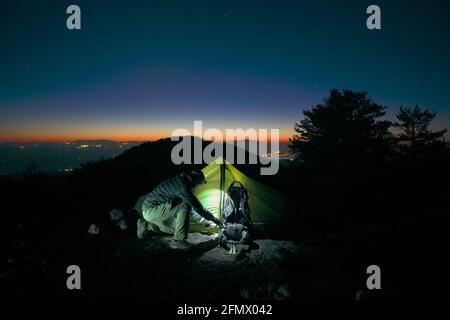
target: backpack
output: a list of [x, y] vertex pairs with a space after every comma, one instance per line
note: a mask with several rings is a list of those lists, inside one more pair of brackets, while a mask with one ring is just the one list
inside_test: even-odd
[[250, 208], [248, 204], [248, 192], [239, 181], [234, 181], [230, 186], [224, 200], [223, 212], [222, 216], [223, 222], [220, 234], [220, 240], [222, 245], [226, 243], [236, 244], [236, 243], [247, 244], [251, 241], [251, 236], [252, 222], [250, 214]]

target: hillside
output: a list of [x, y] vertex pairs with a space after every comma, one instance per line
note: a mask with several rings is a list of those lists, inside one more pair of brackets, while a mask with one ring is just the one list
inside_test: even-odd
[[[395, 172], [398, 178], [404, 173], [397, 168], [373, 173], [370, 179], [317, 176], [305, 168], [285, 167], [277, 176], [262, 179], [258, 176], [259, 166], [238, 166], [239, 170], [287, 194], [293, 220], [287, 224], [261, 229], [255, 232], [257, 248], [231, 257], [207, 235], [194, 234], [194, 242], [201, 242], [192, 252], [176, 253], [167, 248], [167, 238], [160, 237], [137, 240], [135, 234], [136, 215], [128, 210], [133, 207], [138, 196], [149, 191], [161, 181], [182, 171], [202, 166], [184, 165], [175, 167], [170, 160], [172, 141], [162, 140], [133, 147], [116, 158], [86, 164], [69, 175], [53, 176], [40, 173], [14, 177], [0, 177], [4, 231], [0, 237], [5, 246], [0, 277], [1, 296], [12, 298], [21, 297], [95, 298], [108, 297], [145, 297], [153, 299], [184, 298], [188, 297], [218, 300], [223, 298], [248, 299], [357, 298], [372, 299], [380, 296], [364, 290], [366, 266], [375, 263], [380, 264], [385, 273], [381, 298], [445, 296], [445, 286], [440, 282], [449, 264], [445, 260], [449, 199], [449, 189], [438, 185], [427, 190], [401, 189], [385, 180]], [[66, 267], [78, 263], [84, 272], [84, 290], [70, 293], [65, 287]], [[112, 208], [123, 210], [129, 228], [123, 232], [109, 217]], [[444, 177], [446, 172], [434, 167], [424, 172], [422, 179], [433, 179], [432, 170], [438, 170]], [[101, 229], [98, 235], [90, 235], [87, 230], [93, 222]], [[404, 203], [409, 196], [415, 203]], [[433, 205], [429, 206], [429, 198], [433, 196]]]

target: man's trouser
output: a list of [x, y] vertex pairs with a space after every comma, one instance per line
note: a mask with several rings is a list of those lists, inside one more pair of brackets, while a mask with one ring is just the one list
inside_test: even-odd
[[157, 226], [161, 232], [173, 234], [175, 240], [186, 240], [188, 232], [191, 207], [184, 202], [175, 204], [173, 203], [164, 203], [155, 207], [149, 208], [143, 208], [142, 214], [145, 220]]

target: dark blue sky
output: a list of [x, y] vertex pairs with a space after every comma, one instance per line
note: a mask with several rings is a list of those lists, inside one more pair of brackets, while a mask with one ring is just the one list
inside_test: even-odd
[[[284, 137], [291, 136], [294, 122], [301, 119], [301, 110], [321, 101], [332, 88], [368, 91], [370, 96], [389, 107], [388, 113], [391, 117], [401, 105], [421, 104], [438, 112], [435, 127], [450, 127], [450, 69], [448, 31], [450, 27], [450, 3], [445, 1], [217, 1], [20, 1], [1, 1], [0, 8], [0, 140], [61, 140], [77, 138], [146, 139], [167, 135], [174, 129], [180, 127], [192, 128], [192, 120], [203, 120], [206, 127], [230, 128], [241, 127], [281, 128]], [[366, 7], [376, 3], [382, 8], [382, 31], [370, 31], [365, 27]], [[71, 4], [80, 5], [82, 13], [82, 31], [69, 31], [66, 27], [66, 7]]]

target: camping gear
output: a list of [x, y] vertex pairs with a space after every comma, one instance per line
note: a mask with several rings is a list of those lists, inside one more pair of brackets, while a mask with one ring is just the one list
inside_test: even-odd
[[234, 181], [230, 186], [227, 193], [225, 194], [222, 218], [223, 222], [219, 237], [219, 240], [224, 248], [228, 248], [223, 242], [227, 243], [231, 245], [230, 254], [236, 254], [236, 244], [248, 244], [251, 240], [251, 233], [252, 223], [250, 215], [250, 209], [248, 203], [248, 192], [239, 181]]
[[[201, 171], [204, 173], [207, 183], [197, 187], [194, 193], [205, 208], [209, 210], [216, 218], [222, 220], [223, 210], [225, 206], [226, 196], [227, 191], [232, 184], [239, 182], [242, 187], [246, 189], [248, 196], [248, 204], [252, 223], [255, 228], [267, 224], [280, 224], [287, 213], [285, 197], [280, 193], [246, 176], [228, 161], [220, 157], [206, 166]], [[189, 232], [198, 232], [207, 231], [204, 225], [192, 218], [190, 221]], [[135, 206], [136, 210], [142, 213], [142, 206], [145, 199], [145, 195], [140, 197]]]
[[[270, 224], [278, 224], [282, 222], [287, 213], [286, 206], [286, 200], [284, 195], [246, 176], [228, 161], [220, 157], [202, 169], [206, 179], [207, 183], [198, 187], [194, 193], [203, 205], [216, 217], [222, 220], [223, 216], [223, 208], [225, 208], [226, 194], [232, 184], [238, 184], [244, 188], [247, 192], [248, 198], [247, 202], [250, 209], [251, 220], [254, 226]], [[199, 225], [195, 221], [191, 226]]]

